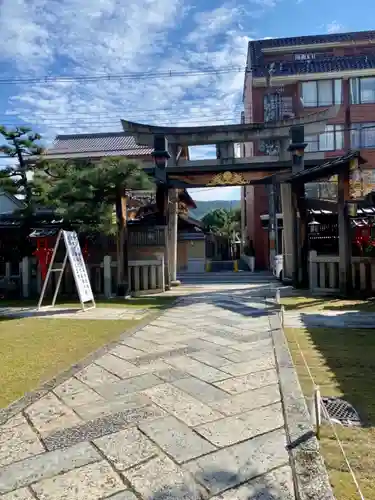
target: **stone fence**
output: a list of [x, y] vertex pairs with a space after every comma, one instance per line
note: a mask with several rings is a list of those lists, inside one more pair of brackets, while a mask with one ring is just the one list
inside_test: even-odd
[[[11, 297], [27, 298], [39, 296], [42, 286], [42, 281], [39, 267], [35, 258], [24, 257], [22, 261], [16, 264], [8, 262], [2, 264], [0, 268], [0, 294], [8, 295], [7, 289]], [[129, 273], [128, 278], [132, 295], [137, 296], [165, 292], [164, 258], [150, 260], [137, 260], [129, 261]], [[117, 287], [117, 262], [113, 260], [111, 256], [104, 256], [103, 261], [99, 263], [88, 263], [87, 268], [94, 296], [102, 296], [109, 298], [115, 295]], [[61, 282], [60, 293], [64, 295], [74, 295], [76, 291], [73, 275], [68, 264]], [[52, 272], [46, 294], [54, 293], [59, 273]], [[57, 264], [53, 267], [62, 267]]]
[[[309, 284], [311, 292], [317, 294], [337, 294], [339, 291], [339, 256], [333, 255], [318, 255], [316, 251], [310, 251], [309, 256]], [[367, 257], [352, 257], [352, 272], [353, 288], [358, 291], [369, 293], [375, 292], [375, 258]]]

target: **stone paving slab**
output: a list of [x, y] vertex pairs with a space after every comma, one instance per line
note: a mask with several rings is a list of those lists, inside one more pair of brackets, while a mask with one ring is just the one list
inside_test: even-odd
[[41, 500], [78, 500], [98, 500], [104, 497], [125, 489], [125, 485], [107, 462], [103, 461], [91, 464], [42, 481], [36, 484], [32, 485], [32, 489]]
[[204, 403], [210, 403], [210, 407], [213, 403], [228, 398], [228, 393], [210, 384], [191, 376], [190, 377], [186, 377], [173, 382], [173, 385], [179, 389], [189, 394]]
[[94, 443], [109, 460], [113, 463], [117, 470], [123, 471], [133, 466], [150, 459], [159, 453], [159, 449], [136, 428], [130, 428], [95, 440]]
[[259, 388], [265, 386], [276, 384], [278, 381], [278, 376], [275, 368], [269, 370], [261, 371], [241, 376], [231, 378], [218, 382], [214, 383], [217, 387], [232, 394], [235, 394], [244, 392]]
[[11, 492], [5, 495], [1, 496], [2, 500], [35, 500], [35, 498], [33, 494], [26, 488], [21, 488], [21, 489]]
[[217, 447], [225, 447], [274, 430], [280, 428], [284, 425], [284, 421], [282, 413], [282, 408], [280, 402], [272, 405], [248, 412], [201, 425], [195, 428], [196, 431]]
[[21, 460], [45, 452], [44, 448], [37, 435], [26, 420], [21, 415], [22, 422], [17, 425], [2, 428], [0, 434], [0, 468], [5, 466], [13, 462]]
[[[203, 484], [210, 494], [216, 494], [234, 487], [268, 472], [275, 468], [287, 465], [289, 458], [286, 449], [286, 437], [284, 429], [282, 429], [257, 437], [233, 446], [218, 451], [212, 454], [197, 459], [184, 466], [193, 476], [198, 483]], [[280, 500], [284, 500], [281, 496]]]
[[101, 460], [101, 457], [95, 449], [88, 443], [83, 443], [69, 448], [46, 453], [25, 459], [25, 460], [8, 465], [0, 469], [0, 494], [6, 493], [10, 491], [44, 479], [49, 478], [87, 464]]
[[51, 392], [41, 399], [27, 408], [25, 412], [35, 427], [42, 436], [48, 435], [54, 431], [64, 428], [69, 428], [81, 423], [81, 419], [74, 413], [72, 409], [65, 405]]
[[24, 410], [27, 419], [20, 413], [0, 427], [0, 460], [5, 464], [0, 471], [0, 494], [7, 500], [87, 500], [171, 500], [175, 499], [256, 500], [291, 500], [295, 498], [279, 385], [272, 330], [267, 315], [274, 305], [264, 300], [271, 287], [266, 284], [261, 288], [250, 285], [221, 286], [199, 287], [177, 305], [131, 335], [125, 333], [116, 345], [112, 344], [84, 368], [50, 388], [49, 392]]
[[210, 405], [215, 409], [228, 416], [239, 414], [276, 403], [280, 402], [281, 398], [279, 388], [277, 384], [270, 385], [249, 391], [230, 396], [220, 400], [213, 401]]
[[159, 445], [161, 449], [175, 460], [179, 464], [209, 453], [216, 450], [216, 447], [209, 443], [184, 424], [180, 422], [175, 418], [171, 416], [165, 418], [140, 424], [140, 429], [151, 439]]
[[220, 418], [224, 415], [214, 410], [206, 404], [202, 403], [193, 397], [170, 384], [164, 384], [145, 391], [144, 392], [153, 402], [188, 425], [194, 426]]
[[293, 478], [291, 469], [289, 466], [285, 466], [266, 474], [257, 479], [246, 483], [236, 488], [227, 491], [221, 494], [211, 497], [211, 500], [275, 500], [279, 499], [286, 500], [294, 500], [295, 498], [293, 484]]
[[375, 322], [375, 313], [371, 313], [353, 310], [347, 311], [338, 310], [340, 311], [322, 311], [297, 313], [293, 311], [286, 311], [284, 317], [285, 327], [294, 328], [306, 328], [310, 327], [323, 328], [336, 328], [369, 329], [373, 329]]
[[125, 472], [124, 477], [130, 482], [134, 489], [140, 493], [142, 499], [147, 500], [165, 500], [169, 499], [190, 500], [201, 500], [203, 491], [199, 485], [185, 472], [166, 456], [159, 456], [147, 462], [139, 465]]

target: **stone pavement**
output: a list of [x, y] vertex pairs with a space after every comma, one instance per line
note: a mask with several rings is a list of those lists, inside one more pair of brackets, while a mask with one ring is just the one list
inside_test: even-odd
[[226, 286], [215, 291], [195, 292], [181, 298], [180, 303], [132, 335], [124, 334], [118, 345], [16, 414], [0, 427], [0, 498], [4, 500], [137, 500], [189, 499], [242, 500], [294, 500], [295, 494], [280, 393], [280, 388], [269, 318], [273, 303], [264, 299], [273, 284], [264, 283], [240, 288]]
[[304, 312], [286, 311], [284, 314], [284, 323], [285, 327], [294, 328], [307, 328], [311, 327], [330, 328], [341, 328], [364, 329], [374, 329], [375, 321], [375, 313], [352, 310], [340, 310], [338, 311], [314, 311]]

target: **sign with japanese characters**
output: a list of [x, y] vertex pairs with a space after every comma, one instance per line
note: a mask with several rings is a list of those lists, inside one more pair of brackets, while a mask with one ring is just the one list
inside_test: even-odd
[[84, 259], [82, 253], [77, 234], [75, 231], [67, 231], [63, 230], [63, 236], [65, 244], [77, 289], [80, 300], [83, 303], [94, 300], [92, 289]]

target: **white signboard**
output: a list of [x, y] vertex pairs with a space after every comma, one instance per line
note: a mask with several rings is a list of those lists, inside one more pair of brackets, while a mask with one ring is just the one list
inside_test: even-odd
[[63, 235], [65, 244], [72, 270], [77, 289], [81, 303], [83, 303], [94, 300], [93, 294], [86, 266], [83, 257], [76, 231], [63, 231]]

